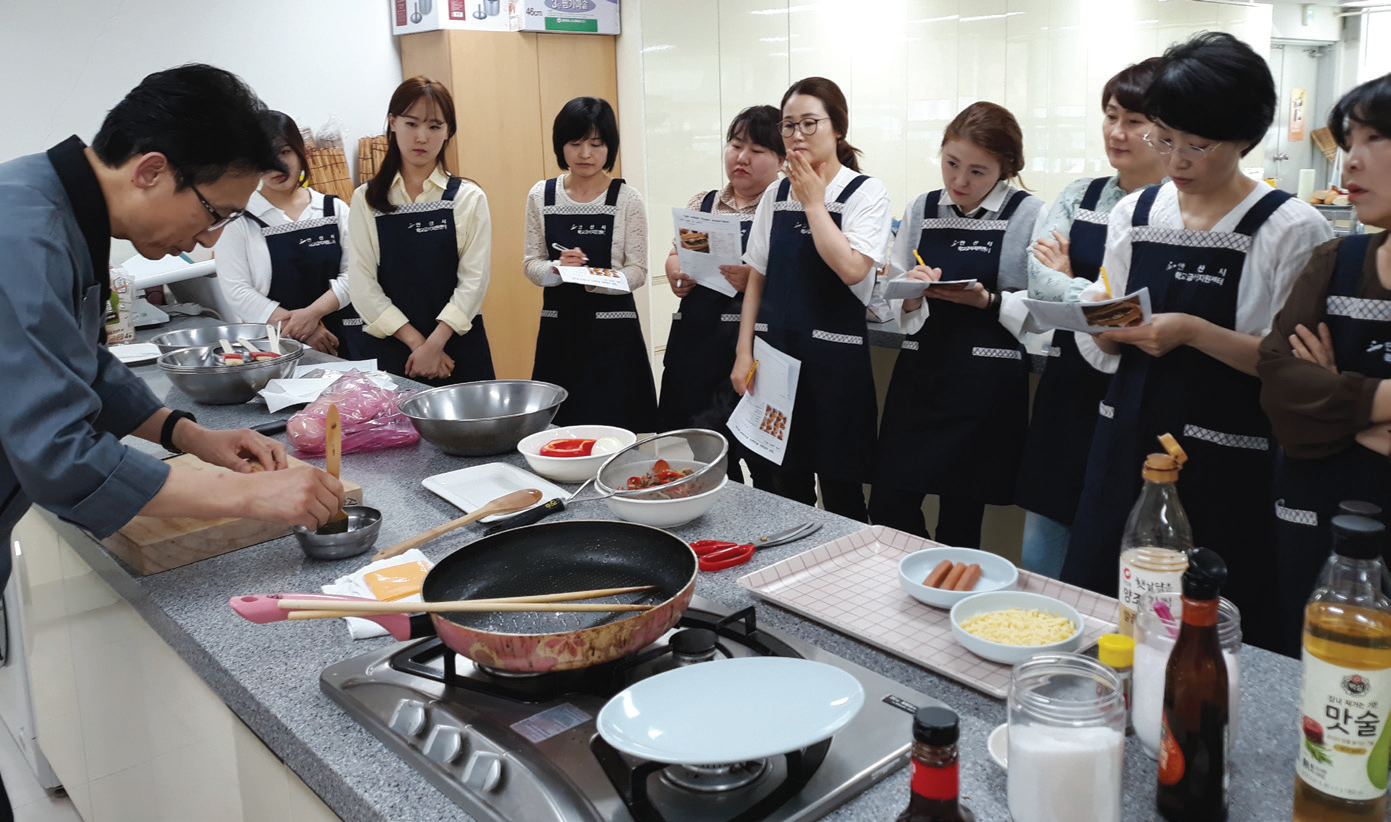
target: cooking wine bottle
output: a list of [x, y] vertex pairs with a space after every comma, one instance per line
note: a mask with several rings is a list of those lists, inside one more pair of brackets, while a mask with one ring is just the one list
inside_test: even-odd
[[897, 822], [976, 822], [972, 812], [959, 804], [958, 719], [956, 713], [946, 707], [918, 707], [913, 720], [913, 729], [911, 797], [908, 806], [897, 818]]
[[1228, 811], [1229, 696], [1227, 672], [1217, 628], [1220, 589], [1228, 577], [1225, 562], [1212, 550], [1199, 548], [1188, 558], [1188, 569], [1182, 574], [1182, 623], [1166, 667], [1159, 755], [1157, 805], [1160, 815], [1171, 822], [1224, 822]]
[[1305, 610], [1301, 696], [1301, 745], [1296, 765], [1293, 819], [1297, 822], [1358, 822], [1385, 819], [1388, 764], [1387, 710], [1391, 710], [1391, 605], [1381, 587], [1386, 570], [1382, 558], [1387, 536], [1385, 525], [1367, 517], [1343, 514], [1333, 517], [1333, 549]]
[[1136, 614], [1142, 594], [1178, 590], [1193, 547], [1192, 530], [1176, 489], [1181, 467], [1187, 460], [1187, 455], [1171, 435], [1165, 434], [1158, 438], [1168, 453], [1149, 455], [1142, 468], [1143, 487], [1140, 496], [1129, 514], [1122, 537], [1119, 573], [1119, 609], [1117, 633], [1133, 637]]

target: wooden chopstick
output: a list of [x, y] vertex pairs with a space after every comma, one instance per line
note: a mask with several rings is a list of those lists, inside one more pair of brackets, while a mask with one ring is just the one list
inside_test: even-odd
[[[292, 620], [332, 617], [390, 614], [486, 612], [628, 612], [649, 610], [655, 606], [636, 604], [575, 603], [494, 603], [467, 600], [447, 602], [363, 602], [357, 603], [335, 602], [333, 610], [309, 608], [295, 608], [286, 618]], [[312, 602], [307, 599], [299, 602]]]
[[[647, 585], [601, 589], [540, 595], [464, 600], [470, 603], [537, 603], [562, 602], [649, 591], [661, 587], [657, 585]], [[329, 599], [281, 599], [279, 605], [282, 610], [346, 610], [340, 605], [353, 605], [353, 601], [344, 601]], [[425, 611], [425, 608], [418, 608], [415, 612]], [[424, 605], [416, 602], [405, 604]]]

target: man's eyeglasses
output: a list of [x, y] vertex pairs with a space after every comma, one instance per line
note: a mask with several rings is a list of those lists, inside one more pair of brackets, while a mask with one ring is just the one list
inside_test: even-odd
[[829, 120], [829, 117], [813, 118], [810, 117], [797, 122], [789, 121], [784, 121], [780, 122], [779, 127], [780, 132], [783, 137], [792, 137], [795, 131], [800, 130], [804, 136], [809, 136], [815, 133], [817, 129], [817, 125], [820, 121]]
[[226, 216], [221, 215], [190, 181], [189, 187], [195, 194], [202, 205], [212, 218], [213, 222], [205, 231], [217, 231], [244, 215], [244, 210], [237, 210]]
[[1171, 140], [1152, 138], [1151, 134], [1146, 134], [1143, 139], [1161, 156], [1168, 156], [1178, 150], [1181, 156], [1185, 156], [1195, 162], [1205, 160], [1222, 142], [1215, 142], [1206, 146], [1200, 146], [1188, 145], [1178, 149]]

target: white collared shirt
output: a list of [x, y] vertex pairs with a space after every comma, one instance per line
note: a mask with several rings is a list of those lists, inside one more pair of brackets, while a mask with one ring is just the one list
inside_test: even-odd
[[[269, 250], [260, 225], [244, 216], [225, 227], [215, 246], [216, 278], [224, 298], [237, 316], [224, 319], [228, 322], [266, 323], [279, 304], [267, 296], [271, 286], [272, 268]], [[339, 276], [332, 281], [331, 289], [339, 301], [339, 309], [351, 303], [348, 276], [348, 247], [349, 205], [340, 199], [334, 205], [341, 250]], [[246, 211], [271, 227], [296, 222], [257, 191], [250, 198]], [[324, 214], [324, 195], [310, 188], [311, 202], [297, 221], [322, 218]]]

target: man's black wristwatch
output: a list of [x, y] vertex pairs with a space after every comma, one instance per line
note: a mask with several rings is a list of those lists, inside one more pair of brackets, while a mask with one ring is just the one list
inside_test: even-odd
[[160, 444], [168, 451], [176, 455], [185, 453], [173, 444], [172, 437], [174, 429], [180, 419], [186, 419], [196, 424], [196, 418], [192, 413], [182, 410], [173, 410], [164, 420], [160, 436]]

